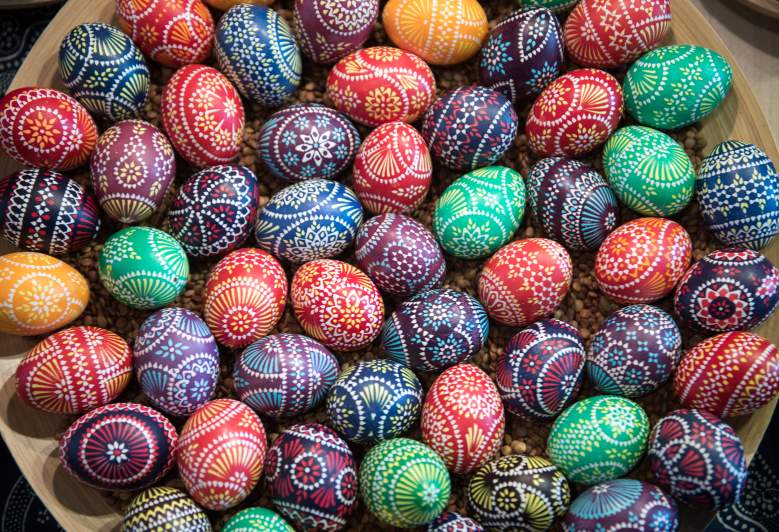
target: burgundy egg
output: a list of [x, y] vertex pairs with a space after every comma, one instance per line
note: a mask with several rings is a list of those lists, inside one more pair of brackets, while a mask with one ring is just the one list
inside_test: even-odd
[[295, 0], [293, 19], [295, 34], [302, 51], [307, 57], [318, 63], [332, 63], [362, 46], [371, 34], [379, 12], [379, 0], [369, 0], [351, 1], [345, 0]]

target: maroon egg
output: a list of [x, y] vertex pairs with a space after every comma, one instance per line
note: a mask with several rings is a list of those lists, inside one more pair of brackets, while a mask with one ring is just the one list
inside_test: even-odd
[[361, 47], [370, 35], [379, 13], [379, 0], [361, 0], [356, 2], [352, 0], [295, 0], [293, 19], [297, 40], [304, 54], [316, 63], [332, 63]]

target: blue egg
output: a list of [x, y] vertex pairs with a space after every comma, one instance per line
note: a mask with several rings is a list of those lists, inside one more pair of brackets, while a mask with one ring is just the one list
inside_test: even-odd
[[73, 28], [62, 41], [59, 52], [59, 69], [62, 80], [72, 95], [91, 113], [105, 117], [112, 121], [119, 121], [137, 116], [147, 100], [149, 92], [150, 74], [141, 52], [127, 35], [115, 27], [101, 23], [84, 23]]
[[343, 252], [352, 242], [363, 219], [363, 210], [355, 193], [341, 183], [320, 179], [311, 179], [291, 185], [276, 193], [258, 214], [255, 234], [258, 245], [278, 258], [294, 263], [301, 263], [313, 260], [333, 257]]
[[263, 6], [244, 4], [234, 6], [221, 17], [216, 30], [215, 43], [216, 56], [220, 70], [228, 77], [245, 98], [265, 106], [278, 106], [289, 96], [295, 92], [300, 82], [302, 69], [302, 62], [300, 52], [290, 27], [273, 9]]

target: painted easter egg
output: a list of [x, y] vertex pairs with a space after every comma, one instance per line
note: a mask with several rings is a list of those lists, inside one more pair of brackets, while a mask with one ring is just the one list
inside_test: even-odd
[[265, 206], [258, 211], [255, 232], [257, 245], [283, 260], [293, 263], [301, 263], [313, 260], [333, 257], [342, 253], [352, 242], [363, 219], [362, 206], [353, 191], [339, 182], [320, 179], [310, 179], [290, 185], [273, 195]]
[[274, 417], [299, 415], [311, 410], [321, 402], [335, 382], [339, 369], [339, 362], [332, 353], [318, 342], [306, 336], [292, 333], [281, 333], [264, 337], [252, 343], [244, 350], [236, 361], [233, 371], [235, 388], [241, 400], [260, 413]]
[[527, 177], [527, 196], [532, 215], [540, 224], [547, 235], [570, 249], [580, 251], [597, 249], [606, 237], [617, 225], [619, 218], [619, 206], [613, 191], [602, 176], [591, 167], [577, 160], [558, 157], [550, 157], [538, 161], [531, 168]]
[[293, 24], [297, 40], [304, 55], [316, 63], [332, 63], [361, 47], [370, 36], [379, 13], [379, 0], [363, 0], [356, 2], [349, 0], [295, 0], [293, 16]]
[[161, 414], [152, 408], [134, 403], [111, 403], [87, 412], [71, 424], [60, 440], [59, 445], [60, 464], [78, 480], [97, 489], [112, 490], [138, 490], [154, 484], [168, 473], [174, 465], [178, 438], [174, 426]]
[[60, 76], [71, 94], [91, 113], [103, 116], [112, 121], [123, 120], [137, 116], [148, 99], [150, 78], [149, 70], [140, 51], [128, 36], [113, 26], [101, 23], [84, 23], [73, 28], [64, 38], [59, 48], [59, 68]]
[[233, 7], [219, 19], [215, 40], [216, 57], [220, 68], [244, 97], [253, 102], [266, 106], [277, 106], [296, 91], [301, 79], [302, 61], [297, 43], [287, 22], [269, 7], [246, 4], [240, 4]]
[[360, 466], [359, 487], [360, 495], [369, 510], [378, 520], [391, 526], [406, 528], [424, 525], [434, 520], [445, 509], [451, 490], [451, 483], [449, 473], [440, 457], [431, 449], [421, 442], [405, 438], [395, 438], [374, 445], [365, 456]]
[[355, 192], [368, 211], [374, 214], [393, 212], [409, 212], [419, 207], [427, 194], [430, 187], [432, 172], [432, 161], [425, 141], [415, 128], [404, 122], [392, 122], [381, 125], [368, 134], [358, 151], [354, 162], [352, 179]]
[[670, 378], [681, 357], [682, 335], [671, 315], [658, 307], [642, 304], [638, 304], [622, 308], [609, 316], [592, 338], [587, 355], [586, 373], [596, 389], [603, 393], [631, 397], [640, 397], [654, 391]]
[[301, 529], [308, 530], [338, 530], [344, 527], [347, 519], [357, 507], [357, 466], [348, 445], [330, 428], [314, 423], [293, 425], [282, 433], [269, 448], [264, 466], [267, 494], [274, 505], [284, 516]]
[[172, 146], [163, 133], [151, 124], [140, 120], [125, 120], [108, 129], [99, 137], [90, 162], [92, 187], [103, 210], [110, 217], [123, 223], [133, 223], [149, 218], [161, 205], [164, 196], [176, 173], [175, 154]]
[[98, 256], [98, 269], [101, 282], [111, 295], [125, 305], [139, 309], [155, 309], [169, 304], [183, 292], [189, 276], [189, 266], [186, 254], [177, 241], [170, 235], [158, 229], [149, 227], [133, 226], [114, 233], [105, 243]]
[[515, 104], [535, 97], [551, 82], [558, 76], [564, 64], [563, 41], [560, 24], [554, 14], [545, 8], [531, 8], [515, 11], [499, 21], [491, 31], [489, 37], [481, 51], [479, 63], [481, 84], [501, 92]]
[[571, 286], [573, 267], [570, 256], [561, 245], [551, 240], [540, 238], [530, 238], [513, 242], [501, 248], [485, 263], [478, 280], [478, 297], [491, 318], [502, 324], [515, 327], [521, 327], [550, 315], [560, 304]]
[[445, 258], [433, 235], [420, 223], [411, 217], [400, 214], [388, 213], [373, 217], [361, 225], [355, 241], [355, 256], [357, 266], [366, 273], [382, 292], [398, 299], [406, 299], [418, 293], [439, 287], [443, 280], [446, 270]]
[[744, 492], [747, 474], [747, 466], [743, 445], [733, 429], [721, 420], [706, 411], [681, 409], [671, 412], [659, 420], [653, 429], [648, 450], [648, 459], [656, 484], [681, 502], [697, 508], [716, 510], [729, 506], [740, 499]]
[[275, 512], [269, 509], [260, 507], [255, 507], [242, 510], [229, 519], [221, 529], [222, 532], [251, 532], [255, 531], [276, 532], [295, 532], [294, 528], [287, 523], [282, 517]]
[[761, 336], [748, 332], [727, 332], [705, 339], [684, 354], [675, 373], [674, 389], [682, 405], [688, 408], [706, 410], [723, 419], [750, 414], [770, 402], [779, 392], [779, 353], [776, 346]]
[[649, 420], [643, 409], [636, 403], [624, 397], [601, 395], [582, 400], [567, 408], [557, 419], [551, 429], [547, 442], [547, 453], [551, 460], [566, 476], [570, 481], [587, 485], [591, 485], [623, 476], [635, 466], [644, 454], [649, 434]]
[[0, 256], [0, 269], [3, 279], [0, 288], [0, 332], [22, 336], [29, 336], [46, 334], [68, 324], [81, 315], [88, 303], [90, 292], [88, 282], [78, 271], [68, 264], [54, 257], [36, 252], [16, 252]]
[[222, 11], [226, 11], [235, 5], [244, 4], [269, 5], [272, 4], [273, 0], [203, 0], [206, 4], [214, 8]]
[[214, 21], [207, 7], [199, 0], [152, 0], [144, 2], [138, 2], [134, 0], [116, 0], [116, 12], [120, 28], [131, 37], [145, 55], [154, 61], [168, 67], [177, 68], [190, 64], [203, 62], [211, 55], [214, 33]]
[[8, 92], [0, 101], [0, 147], [13, 159], [23, 166], [40, 167], [63, 171], [77, 168], [86, 162], [94, 149], [97, 138], [97, 129], [94, 121], [85, 108], [73, 98], [59, 91], [49, 88], [25, 87]]
[[219, 343], [229, 348], [242, 348], [267, 335], [279, 320], [284, 311], [287, 294], [287, 277], [281, 265], [270, 253], [254, 248], [241, 248], [230, 253], [219, 261], [208, 276], [203, 293], [203, 317]]
[[727, 247], [707, 254], [687, 271], [678, 284], [674, 298], [674, 309], [681, 321], [687, 326], [716, 333], [752, 329], [767, 319], [779, 305], [779, 270], [767, 257], [756, 251], [742, 247]]
[[752, 144], [734, 140], [729, 140], [719, 144], [702, 161], [695, 184], [697, 198], [705, 224], [717, 239], [728, 245], [739, 245], [754, 249], [763, 249], [779, 232], [779, 175], [775, 166], [763, 150]]
[[428, 145], [435, 160], [454, 170], [466, 171], [491, 165], [500, 159], [513, 144], [518, 129], [518, 118], [510, 101], [501, 93], [489, 88], [472, 85], [468, 85], [445, 92], [430, 106], [423, 118], [422, 135]]
[[506, 409], [526, 421], [548, 421], [555, 417], [573, 402], [582, 383], [585, 364], [585, 352], [582, 338], [577, 329], [568, 323], [555, 319], [546, 319], [534, 323], [513, 336], [498, 360], [496, 368], [496, 383]]
[[665, 133], [642, 126], [626, 126], [616, 131], [609, 139], [603, 148], [603, 167], [605, 175], [622, 203], [638, 213], [648, 216], [672, 216], [686, 207], [692, 197], [695, 180], [695, 173], [689, 157], [679, 143]]
[[435, 97], [436, 86], [434, 76], [428, 65], [414, 54], [392, 47], [378, 46], [355, 51], [341, 59], [330, 71], [327, 80], [327, 93], [335, 108], [361, 124], [374, 127], [385, 123], [398, 121], [413, 122], [419, 118]]
[[0, 234], [11, 244], [25, 250], [57, 255], [73, 252], [85, 246], [96, 238], [101, 226], [100, 214], [94, 199], [78, 182], [58, 172], [44, 169], [24, 169], [0, 179]]
[[134, 497], [125, 511], [122, 523], [122, 532], [152, 532], [159, 529], [180, 530], [185, 530], [193, 532], [211, 532], [212, 528], [208, 517], [198, 505], [184, 493], [178, 489], [166, 486], [158, 486], [149, 488]]
[[318, 103], [299, 103], [284, 108], [274, 113], [264, 122], [258, 136], [257, 150], [266, 168], [276, 177], [289, 181], [297, 181], [314, 178], [329, 179], [335, 178], [351, 165], [360, 144], [360, 136], [358, 131], [344, 115], [335, 110]]
[[484, 532], [484, 528], [478, 523], [472, 519], [457, 513], [447, 511], [438, 516], [436, 519], [429, 524], [426, 530], [428, 532]]
[[690, 44], [677, 44], [658, 48], [643, 55], [628, 70], [623, 83], [626, 109], [633, 118], [642, 125], [668, 130], [682, 128], [705, 118], [724, 100], [731, 88], [732, 70], [725, 58], [710, 49]]
[[133, 355], [127, 343], [117, 335], [99, 327], [75, 326], [56, 332], [38, 343], [24, 355], [16, 371], [16, 385], [19, 396], [28, 404], [43, 411], [64, 414], [79, 414], [104, 405], [116, 399], [130, 382], [132, 374]]
[[210, 401], [198, 408], [188, 419], [182, 429], [177, 452], [178, 471], [186, 489], [197, 503], [209, 510], [223, 510], [241, 503], [256, 486], [260, 476], [267, 448], [265, 431], [261, 420], [247, 405], [233, 399], [223, 398]]
[[238, 93], [225, 76], [214, 68], [203, 65], [189, 65], [177, 70], [164, 87], [161, 103], [162, 122], [166, 132], [177, 152], [192, 166], [203, 167], [229, 163], [238, 155], [243, 134], [244, 120], [244, 110]]
[[595, 277], [602, 291], [618, 304], [649, 303], [658, 300], [671, 292], [683, 275], [690, 263], [692, 250], [692, 244], [689, 236], [683, 227], [674, 221], [663, 218], [638, 218], [624, 224], [612, 232], [604, 241], [597, 253], [595, 261]]
[[551, 530], [554, 522], [565, 514], [571, 498], [571, 492], [568, 482], [562, 472], [546, 458], [521, 455], [511, 455], [498, 458], [489, 462], [475, 472], [468, 485], [466, 497], [470, 514], [489, 530], [527, 530], [542, 531]]
[[191, 176], [179, 189], [176, 197], [167, 215], [172, 234], [190, 256], [201, 258], [223, 255], [242, 245], [254, 228], [258, 197], [258, 185], [256, 175], [248, 168], [241, 165], [220, 165], [204, 169]]
[[521, 2], [523, 6], [532, 7], [543, 7], [548, 9], [559, 15], [564, 13], [576, 5], [579, 0], [522, 0]]

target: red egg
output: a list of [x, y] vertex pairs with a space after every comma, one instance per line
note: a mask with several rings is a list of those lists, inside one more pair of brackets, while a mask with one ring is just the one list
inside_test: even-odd
[[23, 87], [10, 92], [0, 99], [0, 144], [7, 154], [22, 165], [60, 170], [68, 170], [76, 168], [85, 163], [94, 149], [97, 138], [97, 128], [92, 118], [83, 106], [70, 96], [54, 89], [33, 87]]

